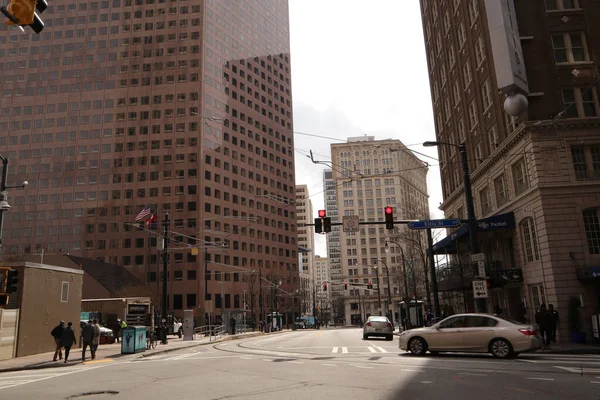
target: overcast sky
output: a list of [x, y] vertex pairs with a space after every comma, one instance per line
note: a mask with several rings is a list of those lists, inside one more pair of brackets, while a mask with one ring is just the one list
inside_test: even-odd
[[[426, 140], [435, 140], [435, 135], [419, 2], [415, 0], [289, 0], [290, 13], [292, 78], [296, 159], [296, 184], [307, 184], [315, 213], [324, 205], [322, 171], [328, 167], [314, 164], [305, 156], [310, 149], [319, 160], [330, 161], [330, 143], [345, 141], [347, 137], [369, 135], [378, 140], [391, 138], [400, 140], [411, 149], [437, 158], [436, 148], [422, 148], [421, 143]], [[430, 212], [434, 217], [444, 217], [438, 207], [442, 199], [438, 162], [431, 159], [420, 157], [431, 164], [428, 174], [428, 185]], [[324, 235], [315, 235], [315, 254], [326, 256]], [[322, 139], [299, 134], [299, 132], [341, 139]]]

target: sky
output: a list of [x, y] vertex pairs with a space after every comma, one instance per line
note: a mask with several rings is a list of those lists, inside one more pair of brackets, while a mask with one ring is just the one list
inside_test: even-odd
[[[327, 166], [314, 164], [307, 156], [309, 150], [313, 151], [316, 160], [329, 161], [331, 156], [330, 143], [345, 142], [347, 137], [364, 136], [375, 136], [375, 140], [399, 139], [410, 149], [438, 158], [437, 149], [421, 147], [422, 142], [435, 139], [434, 124], [419, 2], [415, 0], [289, 0], [293, 100], [296, 159], [296, 185], [307, 184], [315, 213], [323, 207], [323, 171]], [[432, 159], [419, 157], [431, 165], [428, 172], [429, 213], [435, 218], [443, 218], [443, 212], [438, 209], [442, 199], [441, 184], [438, 163]], [[326, 256], [325, 236], [315, 234], [315, 255]], [[328, 137], [328, 139], [305, 135], [301, 133]]]

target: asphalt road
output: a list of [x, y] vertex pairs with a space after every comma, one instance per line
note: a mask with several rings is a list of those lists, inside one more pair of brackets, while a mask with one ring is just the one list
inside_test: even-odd
[[600, 356], [525, 354], [514, 360], [497, 360], [485, 355], [448, 354], [437, 356], [414, 357], [399, 351], [397, 339], [392, 342], [383, 340], [363, 340], [360, 329], [328, 329], [272, 334], [256, 338], [218, 343], [144, 358], [107, 360], [71, 367], [0, 374], [0, 399], [166, 399], [170, 400], [197, 399], [439, 399], [600, 399]]

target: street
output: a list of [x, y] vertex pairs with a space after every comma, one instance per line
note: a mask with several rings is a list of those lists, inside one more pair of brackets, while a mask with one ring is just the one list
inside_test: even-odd
[[399, 350], [397, 337], [393, 342], [380, 339], [362, 340], [362, 330], [349, 328], [286, 332], [190, 348], [153, 356], [102, 360], [68, 368], [52, 368], [43, 370], [0, 373], [0, 398], [47, 399], [107, 398], [118, 399], [324, 399], [334, 398], [355, 399], [436, 399], [471, 398], [476, 394], [487, 399], [598, 399], [600, 387], [600, 355], [580, 355], [524, 354], [513, 360], [497, 360], [487, 355], [444, 354], [437, 356], [414, 357]]

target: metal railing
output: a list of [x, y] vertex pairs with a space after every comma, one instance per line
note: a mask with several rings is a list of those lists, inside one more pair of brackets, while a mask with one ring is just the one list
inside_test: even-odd
[[225, 325], [207, 325], [203, 326], [197, 327], [194, 330], [194, 335], [207, 336], [209, 337], [209, 341], [212, 340], [213, 335], [216, 338], [221, 336], [226, 333], [226, 329]]

